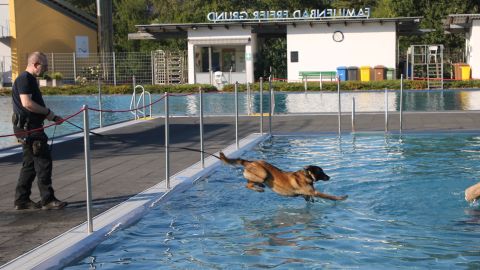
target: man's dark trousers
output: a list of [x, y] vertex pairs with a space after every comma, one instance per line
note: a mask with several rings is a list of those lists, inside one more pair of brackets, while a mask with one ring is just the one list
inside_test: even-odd
[[23, 144], [23, 163], [16, 189], [15, 200], [15, 205], [19, 205], [28, 201], [31, 193], [31, 189], [33, 181], [37, 176], [38, 187], [39, 187], [42, 205], [45, 205], [54, 199], [54, 191], [52, 187], [52, 162], [51, 153], [49, 148], [47, 142], [42, 142], [42, 145], [37, 154], [35, 156], [32, 147], [32, 143], [27, 143]]

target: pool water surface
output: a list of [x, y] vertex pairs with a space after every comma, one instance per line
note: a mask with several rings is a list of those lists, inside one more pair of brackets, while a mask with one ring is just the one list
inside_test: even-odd
[[326, 269], [404, 269], [408, 267], [423, 269], [480, 269], [480, 211], [477, 205], [471, 205], [464, 201], [464, 189], [480, 180], [480, 135], [464, 134], [451, 134], [367, 135], [356, 134], [344, 136], [326, 135], [300, 137], [280, 136], [267, 141], [241, 156], [246, 159], [264, 159], [284, 170], [297, 170], [308, 164], [320, 165], [331, 178], [328, 182], [316, 182], [316, 189], [334, 195], [349, 194], [347, 201], [335, 202], [317, 199], [315, 203], [306, 203], [302, 197], [291, 198], [280, 196], [267, 189], [263, 194], [246, 189], [241, 168], [223, 165], [210, 176], [196, 183], [192, 188], [177, 194], [155, 208], [136, 224], [113, 234], [85, 258], [65, 269]]

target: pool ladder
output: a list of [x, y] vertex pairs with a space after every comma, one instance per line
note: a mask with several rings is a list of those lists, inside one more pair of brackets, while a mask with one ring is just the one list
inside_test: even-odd
[[[141, 119], [139, 118], [147, 119], [146, 108], [149, 107], [149, 113], [148, 117], [152, 117], [152, 101], [150, 92], [146, 91], [142, 85], [138, 85], [134, 87], [130, 104], [130, 108], [131, 112], [135, 117], [135, 119]], [[148, 96], [148, 106], [145, 106], [145, 97], [146, 93]], [[139, 95], [137, 93], [137, 88], [138, 88], [142, 89]], [[139, 106], [141, 102], [142, 106], [140, 108]], [[137, 98], [138, 95], [138, 100]]]

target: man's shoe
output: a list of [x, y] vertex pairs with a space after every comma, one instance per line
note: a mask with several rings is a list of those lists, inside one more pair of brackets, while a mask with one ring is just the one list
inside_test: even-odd
[[58, 210], [63, 208], [68, 204], [67, 202], [63, 202], [56, 199], [42, 206], [42, 210]]
[[28, 201], [24, 203], [16, 204], [15, 205], [15, 209], [18, 210], [36, 209], [42, 208], [41, 207], [40, 203], [36, 203], [31, 200]]

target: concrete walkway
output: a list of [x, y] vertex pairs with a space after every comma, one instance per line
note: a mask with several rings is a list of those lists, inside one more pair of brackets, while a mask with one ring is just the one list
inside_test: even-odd
[[[0, 159], [1, 180], [0, 187], [4, 194], [0, 199], [0, 265], [5, 263], [59, 235], [86, 220], [83, 139], [80, 138], [54, 145], [53, 150], [54, 165], [53, 183], [58, 199], [69, 201], [69, 206], [63, 210], [55, 211], [30, 210], [16, 211], [13, 207], [14, 191], [21, 164], [21, 153]], [[163, 118], [146, 121], [138, 121], [130, 125], [103, 133], [105, 137], [91, 136], [94, 216], [142, 191], [164, 180], [164, 131]], [[419, 131], [470, 131], [477, 132], [480, 128], [480, 112], [450, 112], [446, 113], [404, 113], [404, 132]], [[198, 118], [178, 117], [170, 119], [171, 159], [171, 175], [197, 162], [201, 158], [199, 153], [174, 148], [185, 147], [199, 149]], [[274, 116], [272, 123], [272, 133], [303, 133], [338, 132], [337, 114], [327, 115], [304, 115]], [[234, 117], [206, 117], [204, 131], [205, 151], [213, 153], [235, 142], [235, 134]], [[384, 131], [385, 121], [383, 113], [357, 114], [356, 123], [356, 131]], [[242, 138], [253, 132], [259, 132], [259, 117], [240, 117], [239, 136]], [[391, 114], [389, 121], [389, 131], [398, 132], [399, 124], [399, 114]], [[351, 132], [351, 115], [344, 115], [341, 120], [343, 132]], [[39, 200], [38, 190], [34, 182], [31, 198], [35, 201]], [[268, 132], [268, 117], [264, 117], [264, 131]]]

